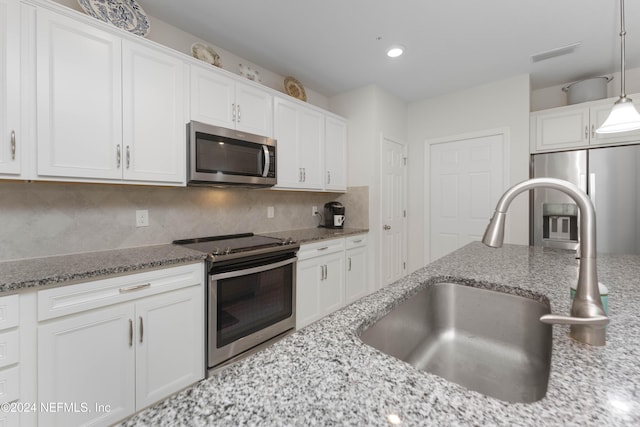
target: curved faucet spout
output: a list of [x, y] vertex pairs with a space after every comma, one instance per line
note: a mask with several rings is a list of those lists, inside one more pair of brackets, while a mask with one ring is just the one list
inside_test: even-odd
[[546, 323], [563, 324], [571, 324], [570, 336], [581, 342], [592, 345], [599, 346], [605, 345], [605, 327], [609, 321], [604, 312], [599, 293], [596, 262], [596, 228], [595, 211], [592, 203], [588, 196], [574, 184], [563, 180], [552, 178], [536, 178], [519, 183], [507, 190], [497, 203], [496, 209], [485, 232], [482, 240], [485, 245], [492, 247], [500, 247], [503, 243], [506, 212], [514, 198], [522, 192], [536, 188], [547, 188], [559, 190], [572, 198], [576, 203], [580, 211], [580, 251], [581, 255], [576, 293], [572, 306], [570, 317], [550, 315], [543, 316], [540, 320]]

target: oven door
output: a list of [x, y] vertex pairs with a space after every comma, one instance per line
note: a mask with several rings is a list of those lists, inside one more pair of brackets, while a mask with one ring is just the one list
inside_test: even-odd
[[228, 266], [214, 267], [210, 270], [208, 304], [208, 367], [211, 368], [285, 332], [295, 328], [296, 274], [296, 257], [290, 253], [289, 255], [259, 260], [250, 260]]

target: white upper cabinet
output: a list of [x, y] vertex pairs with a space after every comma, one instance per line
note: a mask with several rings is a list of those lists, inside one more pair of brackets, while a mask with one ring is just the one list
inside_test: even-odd
[[347, 124], [345, 120], [330, 116], [325, 117], [325, 189], [335, 191], [346, 191], [347, 187], [346, 166], [346, 160]]
[[44, 9], [39, 8], [37, 18], [37, 174], [41, 177], [53, 177], [115, 179], [122, 178], [122, 156], [121, 39], [110, 33]]
[[186, 64], [177, 58], [154, 49], [127, 41], [123, 41], [123, 148], [124, 159], [123, 178], [127, 180], [140, 181], [154, 181], [183, 184], [186, 178], [186, 115], [185, 111], [186, 95], [185, 86]]
[[271, 137], [273, 133], [273, 97], [269, 91], [248, 83], [241, 82], [236, 78], [226, 76], [219, 71], [209, 66], [203, 66], [191, 65], [191, 119], [200, 122], [244, 131], [259, 135]]
[[21, 172], [22, 148], [24, 140], [21, 133], [21, 109], [20, 88], [21, 82], [20, 39], [20, 3], [12, 0], [0, 0], [0, 174], [2, 178], [20, 177]]
[[278, 163], [277, 167], [278, 181], [277, 188], [322, 190], [324, 186], [323, 172], [324, 156], [324, 114], [314, 109], [280, 98], [275, 97], [274, 136], [277, 141], [277, 153]]
[[[640, 141], [640, 131], [635, 131], [610, 134], [598, 134], [594, 131], [606, 120], [616, 99], [611, 99], [588, 102], [574, 105], [535, 112], [531, 114], [530, 127], [530, 148], [532, 153], [541, 152], [585, 148], [596, 145], [628, 143]], [[640, 95], [632, 95], [636, 108], [640, 109]]]
[[113, 33], [45, 9], [39, 8], [37, 18], [37, 176], [46, 179], [80, 181], [110, 181], [175, 185], [184, 185], [186, 158], [186, 64], [177, 57], [156, 49], [123, 39]]

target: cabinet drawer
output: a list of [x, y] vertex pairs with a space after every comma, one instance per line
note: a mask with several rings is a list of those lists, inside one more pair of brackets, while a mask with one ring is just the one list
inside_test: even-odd
[[19, 398], [19, 367], [12, 367], [14, 368], [4, 369], [0, 370], [0, 403], [10, 402]]
[[18, 362], [19, 356], [19, 335], [17, 330], [8, 332], [0, 333], [0, 368], [13, 364]]
[[19, 295], [12, 295], [8, 296], [0, 297], [0, 330], [2, 330], [17, 326], [19, 317]]
[[38, 321], [41, 321], [105, 306], [199, 284], [203, 282], [205, 273], [203, 263], [198, 263], [118, 277], [115, 277], [39, 291], [37, 297]]
[[309, 244], [302, 245], [298, 253], [298, 260], [304, 260], [341, 251], [345, 250], [345, 239], [343, 238], [335, 239], [325, 240]]
[[368, 235], [364, 234], [360, 235], [352, 236], [346, 238], [346, 248], [348, 249], [358, 247], [366, 246], [368, 242]]

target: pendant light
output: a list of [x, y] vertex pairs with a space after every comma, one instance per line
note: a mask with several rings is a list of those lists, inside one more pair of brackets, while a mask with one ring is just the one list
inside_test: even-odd
[[619, 99], [615, 102], [611, 112], [606, 120], [596, 131], [596, 133], [603, 134], [622, 132], [640, 129], [640, 115], [634, 106], [632, 100], [626, 96], [625, 87], [625, 38], [626, 34], [625, 25], [624, 0], [620, 0], [620, 7], [621, 29], [620, 35], [621, 39], [621, 94]]

